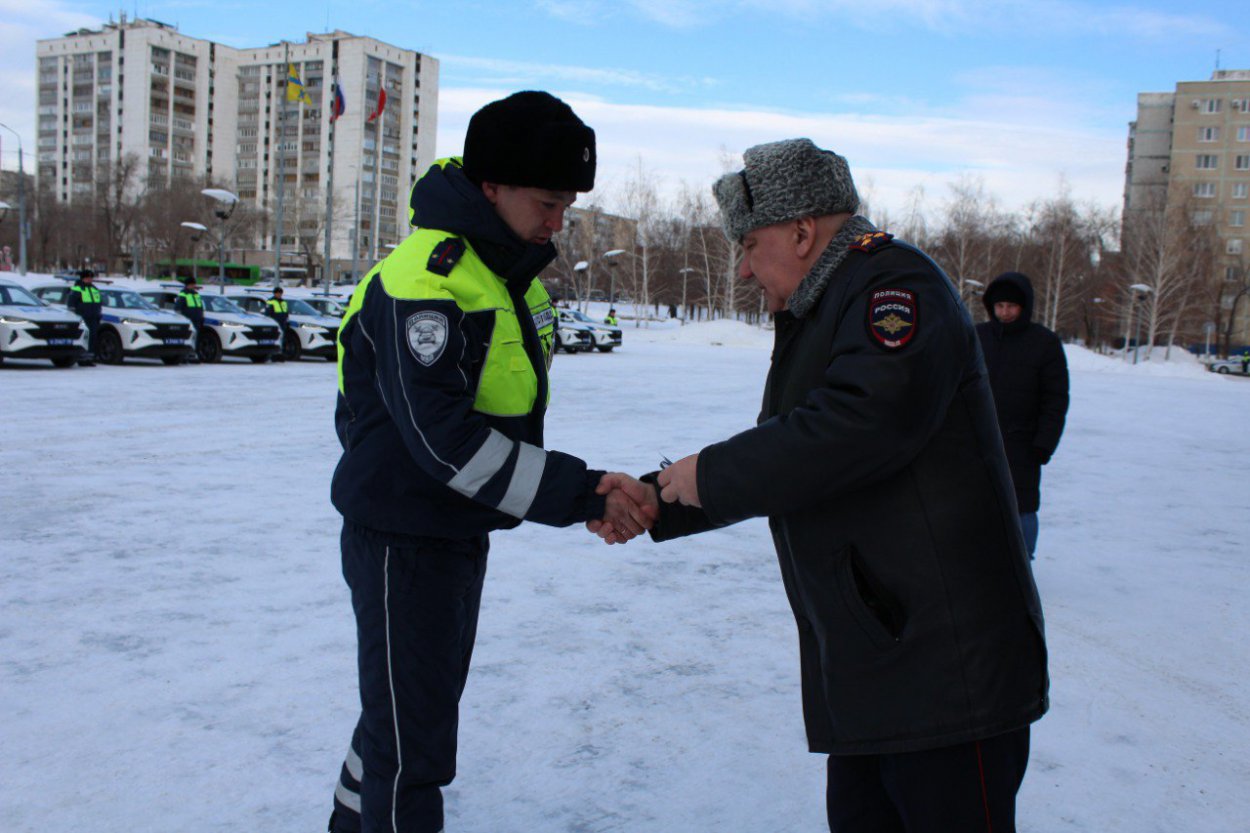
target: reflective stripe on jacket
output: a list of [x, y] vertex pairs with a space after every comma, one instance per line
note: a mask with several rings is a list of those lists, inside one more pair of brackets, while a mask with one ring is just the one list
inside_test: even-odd
[[[517, 525], [522, 518], [563, 527], [602, 514], [602, 499], [593, 494], [599, 475], [573, 456], [541, 448], [555, 319], [549, 295], [535, 278], [526, 287], [509, 285], [487, 267], [464, 238], [434, 229], [418, 229], [366, 275], [353, 294], [338, 334], [339, 399], [335, 422], [344, 451], [332, 483], [332, 501], [347, 519], [379, 531], [459, 539]], [[430, 269], [440, 245], [459, 258], [445, 275]]]

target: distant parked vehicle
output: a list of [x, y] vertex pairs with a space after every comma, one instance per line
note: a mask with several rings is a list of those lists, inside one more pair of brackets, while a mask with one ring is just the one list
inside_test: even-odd
[[562, 320], [566, 317], [586, 326], [591, 330], [594, 347], [601, 352], [609, 352], [622, 345], [622, 330], [618, 327], [603, 323], [576, 309], [560, 309], [559, 313]]
[[[256, 363], [266, 363], [281, 350], [278, 324], [267, 317], [248, 313], [223, 295], [212, 291], [200, 294], [204, 304], [204, 331], [197, 334], [196, 348], [201, 362], [216, 363], [229, 356], [247, 358]], [[164, 309], [173, 309], [175, 300], [181, 288], [177, 283], [138, 290], [140, 295]]]
[[[323, 358], [328, 361], [335, 361], [337, 357], [337, 333], [341, 319], [323, 315], [302, 297], [285, 297], [289, 311], [289, 324], [283, 345], [283, 357], [290, 362], [305, 356]], [[229, 289], [226, 296], [245, 310], [260, 315], [267, 315], [267, 303], [272, 294], [272, 288]]]
[[1218, 359], [1208, 364], [1207, 368], [1209, 371], [1218, 373], [1224, 375], [1232, 374], [1245, 375], [1245, 365], [1239, 357], [1233, 357], [1226, 359]]
[[[183, 364], [194, 355], [193, 328], [190, 321], [178, 313], [162, 310], [132, 289], [106, 286], [100, 288], [102, 307], [100, 330], [97, 337], [96, 359], [103, 364], [121, 364], [125, 358], [158, 358], [167, 365]], [[68, 301], [69, 286], [59, 283], [35, 288], [34, 293], [46, 302], [63, 306]]]
[[26, 359], [50, 359], [57, 368], [72, 367], [86, 351], [87, 330], [79, 316], [64, 309], [51, 306], [36, 297], [23, 287], [7, 279], [0, 279], [0, 362], [7, 358]]

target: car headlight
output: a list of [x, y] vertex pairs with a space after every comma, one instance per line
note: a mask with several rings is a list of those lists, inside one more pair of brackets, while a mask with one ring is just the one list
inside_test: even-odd
[[30, 319], [9, 315], [0, 315], [0, 324], [15, 324], [34, 323]]
[[151, 322], [142, 319], [122, 318], [121, 323], [125, 325], [138, 326], [151, 326]]
[[295, 325], [300, 329], [316, 332], [324, 333], [326, 332], [326, 328], [320, 325], [307, 323], [302, 323]]
[[233, 329], [247, 329], [249, 325], [245, 324], [230, 322], [222, 322], [220, 326], [224, 328]]

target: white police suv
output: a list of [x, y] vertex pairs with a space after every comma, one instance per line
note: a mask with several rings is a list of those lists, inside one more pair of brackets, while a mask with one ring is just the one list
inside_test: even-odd
[[[196, 349], [201, 361], [207, 363], [220, 362], [223, 357], [247, 358], [256, 363], [265, 363], [280, 352], [279, 328], [272, 319], [245, 311], [227, 297], [214, 291], [201, 292], [204, 309], [204, 329], [196, 336]], [[138, 290], [140, 295], [162, 308], [172, 310], [181, 287], [176, 284], [166, 284]]]
[[[298, 297], [283, 297], [288, 305], [288, 329], [283, 345], [283, 355], [286, 360], [293, 361], [305, 356], [323, 358], [328, 361], [335, 361], [337, 357], [337, 334], [341, 319], [324, 315], [308, 303], [306, 299]], [[249, 312], [266, 316], [268, 299], [273, 295], [271, 289], [227, 289], [227, 297]]]
[[[121, 364], [125, 358], [156, 358], [168, 365], [182, 364], [194, 356], [193, 327], [187, 318], [174, 312], [162, 310], [131, 288], [123, 286], [102, 285], [97, 287], [100, 293], [102, 306], [100, 328], [96, 338], [96, 361], [105, 364]], [[62, 284], [37, 287], [32, 291], [43, 300], [53, 304], [66, 305], [71, 288]]]
[[79, 316], [64, 309], [51, 306], [36, 297], [24, 287], [8, 279], [0, 279], [0, 362], [7, 358], [22, 359], [50, 359], [55, 367], [72, 367], [87, 350], [87, 330]]
[[581, 311], [574, 309], [560, 309], [561, 318], [568, 317], [578, 323], [585, 325], [590, 329], [594, 347], [601, 352], [609, 352], [622, 345], [622, 330], [618, 327], [597, 321]]

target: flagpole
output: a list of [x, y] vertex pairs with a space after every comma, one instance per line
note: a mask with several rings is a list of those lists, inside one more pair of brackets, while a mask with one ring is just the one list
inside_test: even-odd
[[337, 73], [333, 77], [333, 85], [330, 91], [330, 106], [331, 118], [329, 123], [328, 144], [329, 173], [327, 178], [326, 199], [326, 213], [324, 226], [325, 232], [323, 270], [324, 294], [329, 295], [332, 278], [331, 269], [331, 244], [333, 197], [334, 155], [334, 145], [335, 123], [337, 119], [337, 102], [338, 88]]
[[279, 135], [275, 157], [277, 169], [276, 181], [277, 185], [276, 219], [275, 224], [275, 285], [281, 285], [281, 252], [283, 232], [283, 196], [285, 188], [284, 153], [283, 147], [286, 134], [287, 101], [289, 96], [290, 78], [289, 44], [284, 41], [284, 58], [282, 70], [285, 79], [280, 100]]

